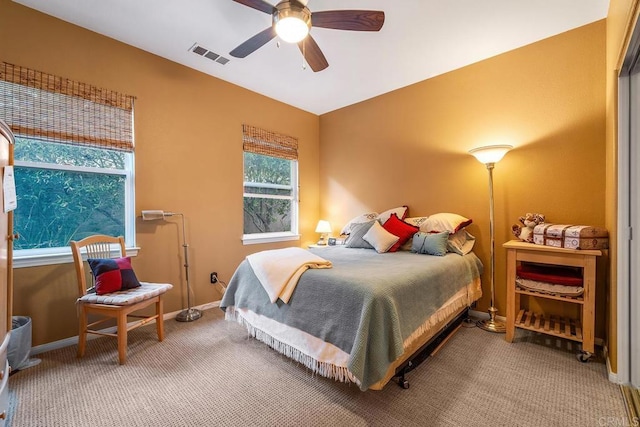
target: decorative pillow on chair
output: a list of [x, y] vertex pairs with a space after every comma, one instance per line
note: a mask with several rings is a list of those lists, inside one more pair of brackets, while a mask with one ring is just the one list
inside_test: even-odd
[[368, 231], [363, 237], [365, 241], [369, 242], [378, 253], [384, 253], [390, 250], [398, 241], [399, 237], [389, 232], [382, 226], [376, 221], [374, 221], [372, 226], [370, 227]]
[[419, 227], [410, 224], [406, 222], [399, 219], [396, 213], [392, 213], [388, 220], [383, 224], [383, 228], [387, 231], [399, 238], [397, 242], [387, 251], [391, 252], [395, 252], [415, 234], [419, 231]]
[[448, 231], [451, 235], [472, 223], [472, 220], [460, 215], [453, 213], [438, 213], [428, 217], [426, 221], [420, 226], [421, 231], [431, 233], [438, 233]]
[[449, 233], [445, 231], [446, 232], [432, 234], [419, 232], [414, 235], [412, 245], [411, 252], [440, 256], [446, 255], [447, 251], [447, 245]]
[[87, 260], [95, 278], [95, 289], [97, 294], [101, 295], [122, 290], [131, 289], [141, 286], [132, 268], [131, 264], [130, 257], [122, 257], [124, 258], [104, 259], [89, 259]]

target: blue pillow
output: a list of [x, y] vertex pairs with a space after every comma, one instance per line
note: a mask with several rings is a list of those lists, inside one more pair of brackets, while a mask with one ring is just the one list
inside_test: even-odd
[[357, 223], [352, 225], [349, 236], [346, 241], [345, 246], [349, 248], [363, 248], [372, 249], [374, 248], [370, 243], [363, 239], [363, 237], [369, 230], [373, 225], [375, 221], [371, 221], [363, 223]]
[[419, 232], [415, 234], [413, 238], [411, 252], [422, 254], [426, 254], [438, 256], [442, 256], [446, 255], [449, 232], [436, 233], [429, 233]]

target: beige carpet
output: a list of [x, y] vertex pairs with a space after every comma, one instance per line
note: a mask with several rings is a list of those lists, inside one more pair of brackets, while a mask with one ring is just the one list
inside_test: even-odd
[[512, 344], [505, 343], [503, 336], [473, 328], [460, 330], [443, 349], [408, 375], [412, 387], [406, 391], [391, 382], [381, 391], [361, 392], [358, 388], [319, 377], [253, 339], [248, 339], [243, 328], [234, 323], [224, 321], [220, 309], [205, 311], [203, 318], [193, 323], [166, 322], [166, 339], [161, 344], [154, 339], [155, 326], [146, 326], [130, 333], [127, 365], [118, 366], [115, 340], [104, 338], [89, 341], [85, 358], [75, 359], [75, 346], [38, 355], [43, 361], [38, 365], [13, 374], [9, 382], [12, 411], [9, 426], [24, 426], [325, 426], [587, 426], [626, 425], [624, 404], [618, 387], [607, 380], [606, 369], [601, 360], [583, 364], [577, 361], [565, 343], [545, 338], [521, 339]]

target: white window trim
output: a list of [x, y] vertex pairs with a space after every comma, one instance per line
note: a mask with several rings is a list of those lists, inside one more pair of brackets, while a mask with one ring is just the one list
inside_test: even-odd
[[[125, 239], [127, 256], [136, 257], [139, 249], [135, 243], [135, 208], [134, 157], [133, 153], [125, 153], [125, 169], [111, 169], [54, 164], [50, 163], [15, 160], [13, 166], [44, 169], [94, 173], [98, 174], [121, 175], [126, 176], [125, 185]], [[23, 268], [69, 263], [74, 262], [70, 248], [64, 247], [57, 248], [13, 250], [13, 268]], [[118, 256], [114, 251], [113, 256]]]
[[242, 184], [256, 187], [289, 189], [292, 191], [291, 196], [273, 195], [264, 195], [252, 193], [243, 193], [243, 197], [275, 199], [282, 199], [291, 200], [292, 204], [291, 215], [291, 231], [285, 232], [265, 233], [243, 234], [242, 241], [244, 245], [261, 244], [300, 240], [301, 235], [299, 233], [298, 226], [299, 204], [298, 166], [298, 160], [291, 160], [291, 185], [285, 185], [245, 182]]
[[[13, 255], [13, 268], [24, 268], [70, 263], [74, 262], [70, 248], [49, 248], [47, 249], [38, 249], [16, 250]], [[138, 255], [139, 247], [126, 247], [126, 257], [134, 257]], [[119, 256], [119, 250], [114, 249], [111, 254], [112, 258]]]
[[272, 243], [284, 241], [289, 241], [300, 240], [300, 234], [288, 232], [282, 232], [280, 233], [266, 233], [244, 234], [242, 238], [243, 245], [261, 244], [268, 243]]

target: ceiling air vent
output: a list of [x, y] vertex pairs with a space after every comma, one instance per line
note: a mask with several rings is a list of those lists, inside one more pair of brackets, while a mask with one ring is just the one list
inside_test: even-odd
[[224, 65], [230, 61], [228, 58], [223, 57], [218, 54], [207, 49], [201, 46], [196, 43], [194, 43], [189, 50], [199, 55], [209, 59], [219, 64]]

